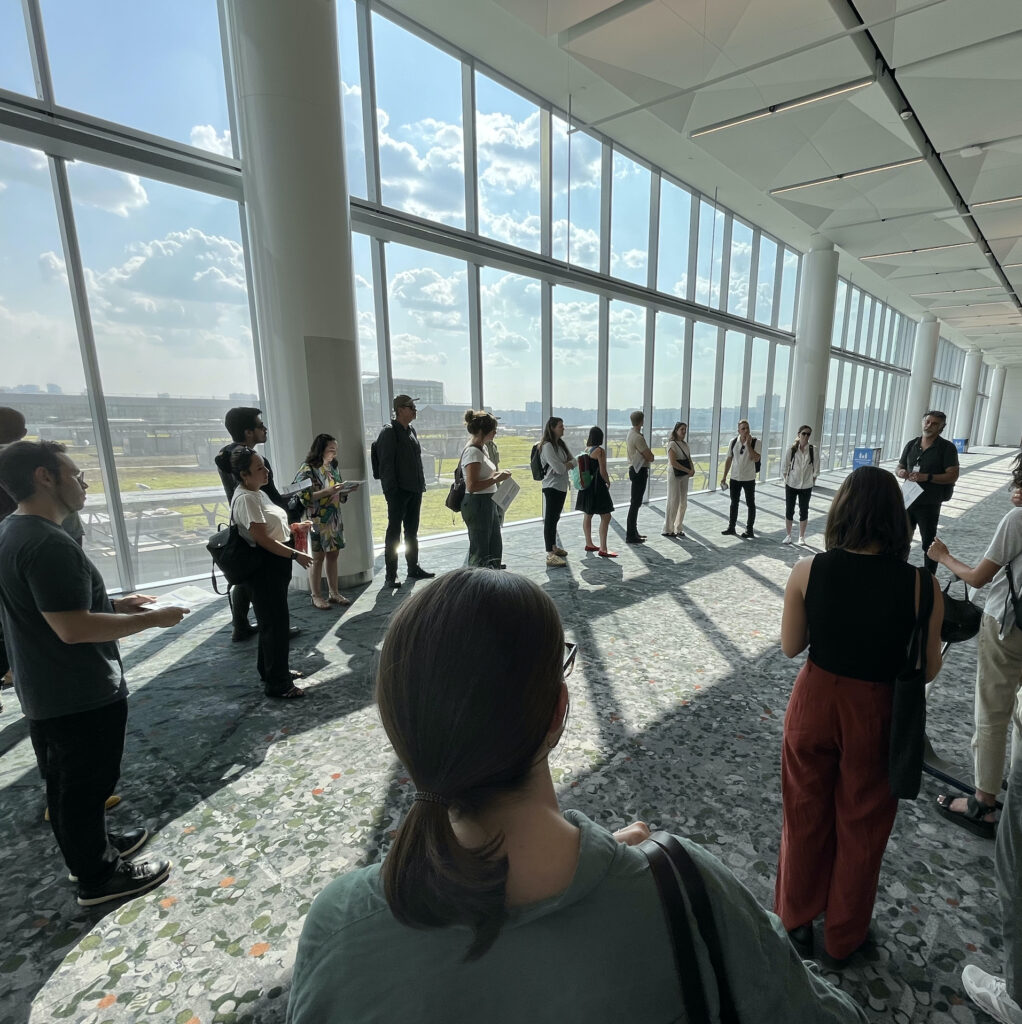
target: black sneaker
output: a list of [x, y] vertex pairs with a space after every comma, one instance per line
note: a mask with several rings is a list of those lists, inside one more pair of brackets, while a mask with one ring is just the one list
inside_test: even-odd
[[293, 638], [298, 636], [301, 632], [301, 627], [297, 626], [290, 626], [288, 633], [289, 638]]
[[416, 565], [416, 566], [409, 568], [406, 574], [408, 579], [420, 580], [431, 579], [435, 578], [436, 574], [426, 571], [420, 566]]
[[242, 642], [254, 636], [258, 633], [258, 626], [247, 621], [244, 625], [235, 626], [232, 632], [232, 642]]
[[397, 589], [403, 584], [395, 577], [385, 577], [384, 588]]
[[[144, 827], [138, 827], [121, 832], [108, 832], [108, 839], [122, 858], [127, 858], [140, 850], [150, 837], [148, 830]], [[69, 873], [68, 880], [72, 882], [78, 881], [78, 876]]]
[[756, 536], [752, 527], [747, 527], [745, 531], [744, 530], [740, 536], [744, 539], [755, 539], [755, 535]]
[[721, 531], [721, 535], [737, 535], [737, 532], [734, 526], [729, 526], [726, 530]]
[[160, 885], [168, 878], [172, 865], [170, 860], [134, 862], [121, 861], [112, 876], [100, 885], [92, 887], [79, 886], [77, 901], [80, 906], [93, 906], [140, 895]]

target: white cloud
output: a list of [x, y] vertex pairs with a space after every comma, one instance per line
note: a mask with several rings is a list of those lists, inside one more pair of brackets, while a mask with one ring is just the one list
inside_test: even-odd
[[95, 165], [75, 162], [70, 169], [70, 180], [72, 196], [74, 200], [119, 216], [126, 218], [135, 210], [145, 207], [148, 203], [148, 196], [138, 175], [116, 172]]
[[190, 131], [190, 144], [195, 147], [212, 152], [225, 157], [233, 157], [232, 141], [230, 130], [226, 129], [219, 134], [214, 126], [206, 124], [193, 126]]
[[420, 267], [395, 273], [391, 279], [390, 294], [391, 301], [407, 314], [418, 326], [434, 331], [456, 331], [462, 334], [466, 328], [464, 312], [467, 307], [466, 280], [464, 271], [458, 270], [448, 277], [429, 267]]

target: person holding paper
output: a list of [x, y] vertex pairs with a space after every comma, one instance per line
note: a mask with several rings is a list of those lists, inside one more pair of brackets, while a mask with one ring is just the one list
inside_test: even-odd
[[[337, 467], [337, 440], [329, 434], [320, 433], [313, 440], [305, 460], [296, 473], [294, 483], [309, 480], [313, 489], [303, 494], [306, 512], [313, 523], [310, 539], [312, 560], [308, 570], [313, 605], [319, 610], [328, 610], [331, 605], [349, 605], [350, 601], [338, 592], [338, 553], [345, 545], [340, 505], [346, 502], [349, 493], [358, 486], [345, 487]], [[328, 600], [322, 597], [322, 580], [324, 563], [328, 586]]]
[[464, 417], [471, 441], [462, 454], [461, 467], [465, 482], [465, 494], [461, 511], [469, 534], [469, 565], [503, 569], [500, 521], [493, 498], [499, 484], [512, 476], [509, 471], [498, 472], [496, 466], [486, 453], [486, 445], [492, 442], [497, 430], [497, 420], [485, 410], [467, 410]]
[[925, 566], [931, 573], [936, 574], [937, 563], [927, 554], [936, 536], [941, 504], [950, 498], [959, 475], [958, 453], [953, 443], [940, 436], [946, 425], [946, 413], [932, 409], [923, 416], [921, 435], [912, 439], [905, 445], [895, 472], [902, 479], [918, 484], [923, 490], [906, 508], [913, 532], [918, 525]]

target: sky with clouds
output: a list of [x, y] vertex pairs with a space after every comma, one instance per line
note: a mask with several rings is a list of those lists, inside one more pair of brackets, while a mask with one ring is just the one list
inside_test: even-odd
[[[238, 211], [235, 203], [131, 175], [75, 162], [68, 171], [103, 382], [108, 393], [220, 394], [257, 389]], [[215, 2], [200, 0], [140, 4], [133, 0], [105, 0], [104, 15], [70, 0], [41, 0], [57, 101], [97, 116], [227, 156], [232, 150]], [[373, 22], [383, 203], [412, 214], [465, 228], [461, 64], [375, 13]], [[6, 231], [0, 250], [0, 329], [6, 342], [0, 384], [55, 384], [68, 391], [82, 390], [83, 379], [46, 159], [40, 154], [0, 142], [0, 216]], [[467, 274], [464, 262], [391, 243], [385, 246], [393, 375], [442, 380], [449, 403], [470, 403]], [[480, 230], [490, 237], [533, 251], [540, 249], [540, 111], [534, 104], [482, 74], [476, 74]], [[499, 408], [519, 408], [540, 398], [540, 286], [535, 280], [485, 268], [480, 279], [486, 403]], [[554, 257], [599, 269], [601, 146], [553, 118]], [[561, 286], [554, 288], [554, 400], [557, 407], [596, 407], [598, 300], [590, 294]], [[611, 272], [626, 280], [645, 285], [648, 271], [650, 171], [621, 153], [614, 156], [612, 172]], [[610, 304], [610, 408], [641, 405], [646, 316], [643, 308], [616, 300]], [[347, 168], [352, 195], [367, 195], [354, 3], [340, 0], [338, 10]], [[683, 297], [688, 286], [689, 195], [666, 181], [662, 188], [658, 287]], [[356, 234], [352, 247], [362, 371], [377, 371], [378, 353], [369, 240]], [[685, 331], [681, 318], [660, 314], [656, 320], [655, 403], [679, 402]], [[697, 301], [719, 302], [724, 216], [704, 203], [695, 288]], [[18, 4], [0, 4], [0, 88], [32, 89]], [[736, 313], [748, 309], [752, 233], [736, 224], [730, 254], [732, 281], [725, 307]], [[693, 358], [692, 397], [712, 400], [714, 358]], [[768, 321], [773, 299], [772, 281], [755, 289], [755, 313]], [[781, 305], [791, 311], [797, 258], [788, 253]], [[695, 354], [715, 343], [716, 331], [699, 329]], [[777, 249], [767, 240], [760, 264], [773, 266]]]

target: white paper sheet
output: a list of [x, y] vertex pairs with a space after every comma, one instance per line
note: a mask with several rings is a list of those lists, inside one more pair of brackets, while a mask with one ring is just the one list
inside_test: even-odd
[[505, 512], [518, 494], [521, 488], [514, 479], [510, 477], [497, 486], [497, 491], [492, 495], [493, 502]]
[[909, 507], [923, 492], [921, 485], [913, 481], [905, 480], [902, 484], [902, 491], [905, 509]]
[[194, 610], [215, 600], [219, 595], [195, 586], [185, 585], [169, 593], [160, 595], [154, 603], [145, 606], [146, 610], [153, 610], [170, 607], [185, 608]]

